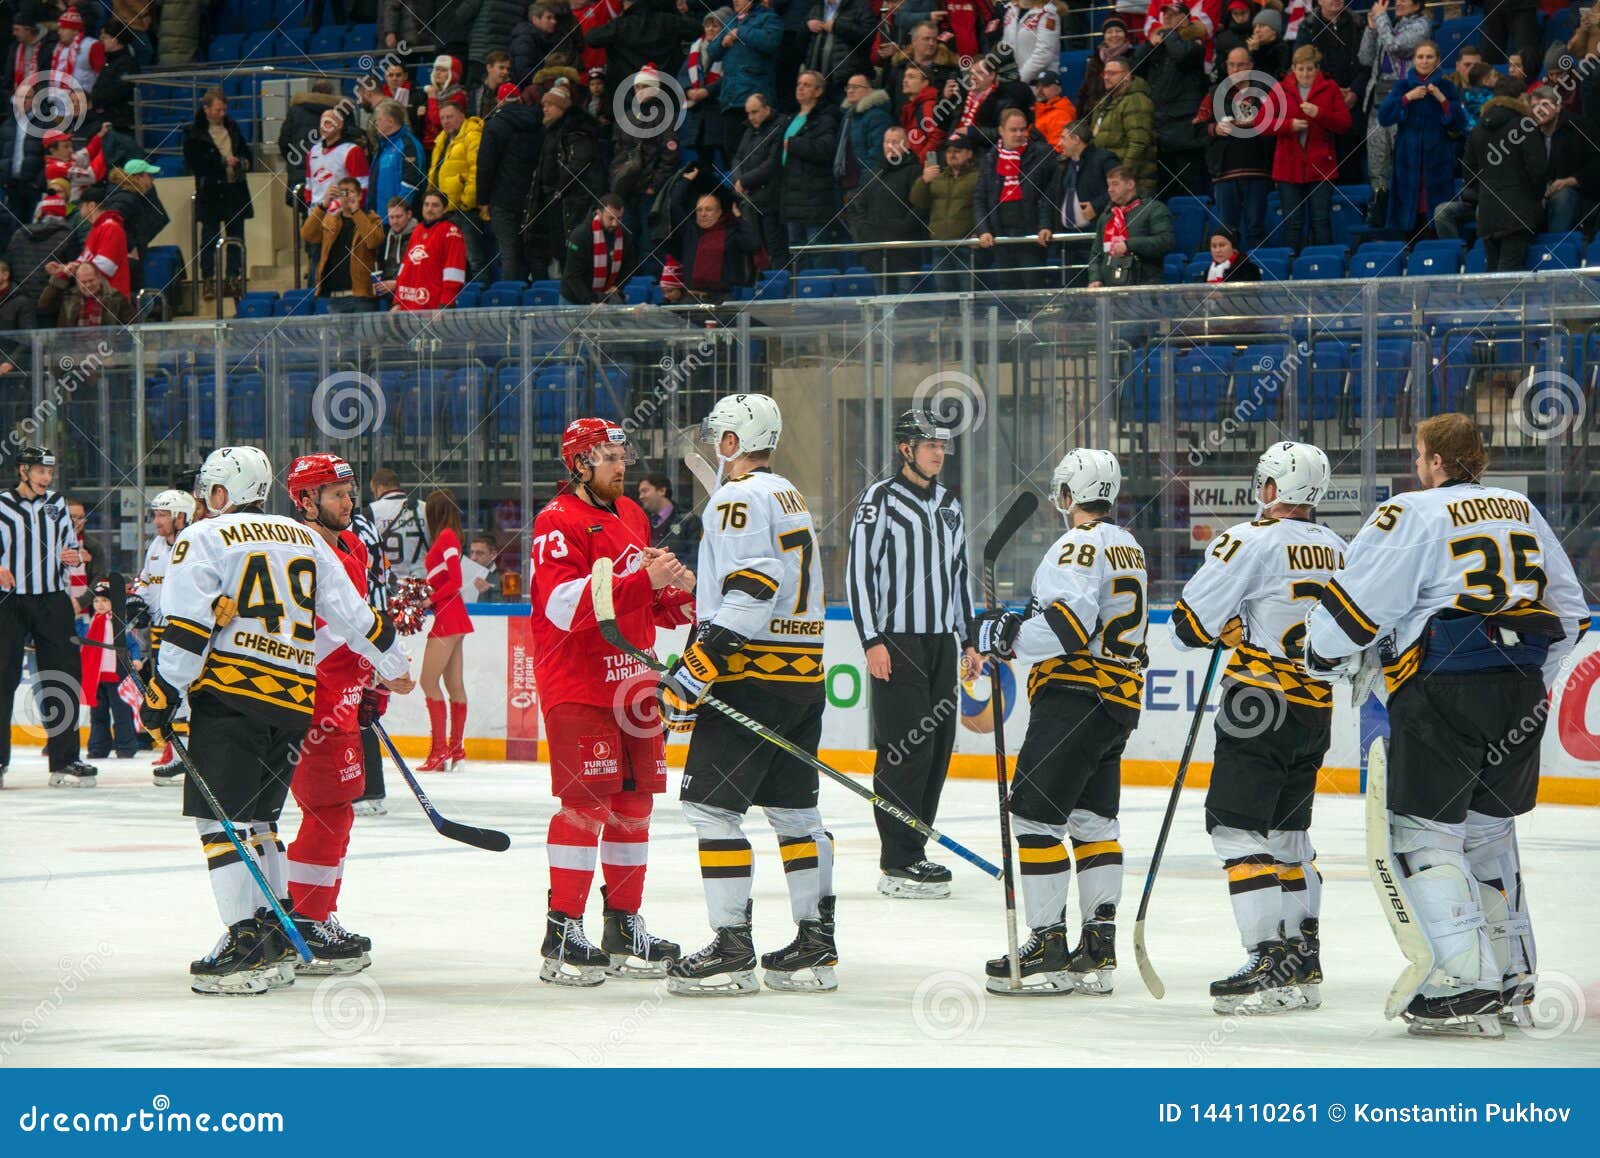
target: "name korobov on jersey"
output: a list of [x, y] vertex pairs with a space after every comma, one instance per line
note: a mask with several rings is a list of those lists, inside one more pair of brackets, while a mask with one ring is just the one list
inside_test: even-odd
[[700, 638], [726, 657], [718, 683], [749, 679], [788, 699], [809, 702], [823, 697], [825, 600], [813, 520], [804, 496], [786, 479], [763, 466], [724, 482], [709, 498], [702, 518], [704, 532], [699, 551], [696, 593]]
[[184, 529], [174, 546], [161, 600], [168, 624], [157, 660], [162, 678], [193, 695], [203, 690], [223, 698], [235, 708], [287, 728], [309, 724], [315, 701], [319, 616], [335, 636], [365, 658], [387, 679], [404, 675], [410, 665], [387, 615], [371, 608], [352, 583], [341, 560], [316, 533], [284, 517], [237, 510], [209, 518]]
[[1106, 520], [1095, 520], [1066, 531], [1052, 544], [1032, 577], [1032, 595], [1038, 611], [1024, 622], [1017, 637], [1015, 658], [1034, 662], [1027, 681], [1030, 700], [1041, 690], [1055, 684], [1095, 692], [1115, 718], [1135, 723], [1142, 704], [1143, 668], [1147, 665], [1146, 562], [1142, 548], [1128, 531]]
[[[1548, 687], [1561, 661], [1589, 625], [1588, 606], [1560, 542], [1537, 507], [1525, 496], [1504, 488], [1459, 482], [1397, 495], [1377, 509], [1350, 545], [1345, 567], [1331, 578], [1307, 621], [1309, 646], [1318, 656], [1339, 657], [1376, 642], [1391, 695], [1420, 670], [1465, 671], [1502, 665], [1541, 666]], [[1485, 619], [1492, 634], [1474, 631], [1460, 640], [1452, 620]], [[1430, 623], [1438, 620], [1442, 646], [1430, 645]]]
[[1344, 564], [1346, 543], [1328, 526], [1305, 519], [1264, 518], [1231, 527], [1211, 544], [1200, 570], [1187, 582], [1171, 616], [1172, 637], [1180, 650], [1211, 647], [1234, 616], [1241, 619], [1241, 639], [1225, 668], [1224, 679], [1281, 692], [1287, 703], [1319, 712], [1332, 712], [1333, 690], [1329, 683], [1308, 677], [1298, 664], [1304, 657], [1305, 614], [1321, 595], [1328, 578]]

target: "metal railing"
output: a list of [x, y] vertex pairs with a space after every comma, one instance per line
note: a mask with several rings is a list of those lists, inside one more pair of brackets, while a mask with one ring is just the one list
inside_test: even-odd
[[[887, 292], [974, 292], [985, 287], [985, 279], [1020, 274], [1042, 274], [1041, 282], [1064, 289], [1073, 283], [1073, 275], [1086, 268], [1087, 263], [1061, 260], [992, 269], [974, 259], [1002, 247], [1033, 246], [1047, 252], [1058, 247], [1086, 245], [1095, 239], [1092, 233], [1053, 233], [1050, 241], [1041, 247], [1035, 235], [993, 237], [990, 246], [984, 246], [979, 238], [814, 243], [790, 247], [791, 255], [803, 258], [833, 254], [863, 255], [875, 254], [890, 258], [897, 254], [926, 255], [928, 268], [897, 270], [887, 268], [889, 261], [881, 263], [885, 268], [866, 270], [866, 275], [880, 280]], [[792, 276], [799, 277], [815, 274], [816, 268], [797, 264]], [[896, 289], [906, 282], [911, 288]]]

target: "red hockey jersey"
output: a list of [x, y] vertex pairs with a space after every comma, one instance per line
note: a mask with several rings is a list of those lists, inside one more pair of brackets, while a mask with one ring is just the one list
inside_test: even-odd
[[640, 678], [645, 666], [611, 646], [598, 631], [589, 590], [591, 566], [599, 557], [610, 557], [615, 563], [614, 596], [618, 627], [635, 648], [648, 651], [654, 646], [656, 626], [676, 626], [689, 622], [694, 596], [671, 586], [655, 592], [643, 567], [643, 549], [650, 544], [649, 518], [634, 500], [620, 496], [614, 510], [592, 506], [574, 493], [561, 493], [538, 514], [533, 529], [531, 597], [534, 672], [542, 710], [568, 702], [619, 709], [618, 688], [632, 680], [629, 703], [653, 698], [655, 681]]
[[396, 279], [393, 307], [398, 310], [426, 310], [446, 308], [452, 303], [465, 283], [467, 259], [465, 238], [458, 226], [442, 218], [433, 224], [419, 223], [413, 229], [406, 242], [405, 256]]
[[[349, 648], [341, 637], [333, 633], [320, 615], [316, 621], [316, 680], [313, 727], [325, 733], [357, 731], [357, 713], [362, 691], [372, 684], [372, 665]], [[332, 547], [363, 599], [367, 592], [368, 555], [364, 543], [349, 529], [339, 533]]]
[[116, 210], [103, 210], [96, 218], [86, 237], [84, 247], [76, 260], [92, 262], [102, 272], [113, 287], [131, 299], [133, 294], [128, 263], [128, 247], [125, 226], [121, 216]]

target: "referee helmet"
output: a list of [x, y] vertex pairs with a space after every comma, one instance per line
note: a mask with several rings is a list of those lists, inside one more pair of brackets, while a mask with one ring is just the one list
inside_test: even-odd
[[14, 465], [18, 467], [35, 466], [56, 467], [56, 459], [53, 453], [44, 447], [29, 445], [18, 448], [14, 455]]

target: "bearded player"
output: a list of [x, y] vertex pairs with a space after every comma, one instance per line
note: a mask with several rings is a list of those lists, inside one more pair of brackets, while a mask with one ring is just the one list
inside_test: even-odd
[[[592, 564], [602, 556], [614, 562], [617, 623], [625, 638], [644, 651], [653, 645], [656, 626], [677, 626], [689, 622], [694, 575], [669, 552], [650, 547], [650, 524], [642, 509], [624, 494], [626, 469], [635, 459], [624, 430], [612, 422], [590, 417], [572, 422], [562, 437], [561, 455], [570, 472], [569, 486], [539, 513], [533, 526], [531, 598], [535, 672], [548, 740], [553, 792], [562, 804], [549, 826], [550, 893], [540, 979], [559, 985], [593, 986], [613, 976], [661, 977], [680, 946], [649, 934], [640, 915], [653, 797], [666, 787], [664, 735], [655, 697], [656, 678], [644, 664], [611, 646], [598, 630], [589, 591]], [[604, 874], [604, 932], [600, 948], [588, 941], [582, 922], [598, 858]]]

